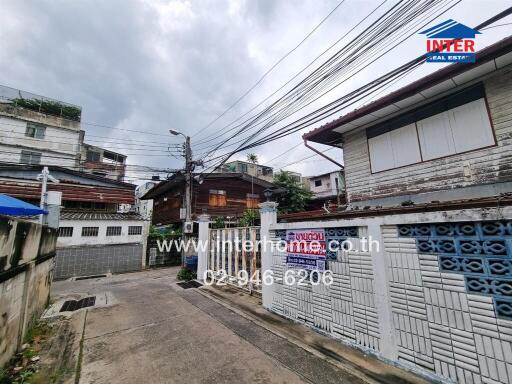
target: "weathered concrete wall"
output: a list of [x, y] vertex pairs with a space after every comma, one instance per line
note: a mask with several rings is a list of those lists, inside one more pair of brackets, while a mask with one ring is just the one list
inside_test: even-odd
[[[512, 207], [400, 215], [324, 222], [281, 223], [270, 225], [270, 238], [281, 239], [286, 229], [321, 228], [328, 229], [354, 227], [358, 229], [358, 239], [353, 239], [354, 250], [339, 252], [336, 258], [327, 262], [327, 268], [333, 273], [334, 280], [332, 285], [285, 285], [281, 279], [286, 271], [286, 254], [275, 250], [269, 255], [262, 254], [262, 266], [270, 257], [272, 270], [276, 279], [270, 290], [263, 290], [263, 303], [270, 310], [296, 321], [302, 322], [333, 337], [425, 374], [462, 383], [512, 383]], [[366, 237], [379, 242], [379, 248], [362, 249], [360, 239]]]
[[136, 244], [124, 244], [93, 246], [85, 246], [61, 248], [57, 249], [57, 255], [55, 263], [54, 279], [64, 279], [72, 277], [93, 275], [111, 273], [119, 273], [137, 271], [142, 269], [145, 261], [145, 257], [143, 244], [138, 243]]
[[25, 333], [31, 322], [41, 314], [48, 302], [54, 262], [56, 239], [56, 231], [38, 224], [0, 217], [0, 366], [6, 363], [19, 347]]
[[473, 151], [444, 158], [406, 166], [396, 169], [375, 173], [371, 173], [366, 131], [364, 129], [347, 133], [343, 135], [345, 173], [347, 193], [347, 200], [351, 202], [364, 201], [372, 199], [434, 191], [450, 190], [477, 185], [501, 182], [508, 182], [512, 180], [512, 169], [510, 163], [512, 156], [512, 67], [504, 72], [484, 81], [485, 91], [492, 123], [497, 142], [495, 147]]

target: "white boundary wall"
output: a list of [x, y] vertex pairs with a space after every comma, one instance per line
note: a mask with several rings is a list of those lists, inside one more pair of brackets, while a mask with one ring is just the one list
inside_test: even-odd
[[[492, 296], [468, 293], [463, 273], [449, 273], [440, 271], [438, 255], [418, 253], [415, 238], [399, 236], [397, 224], [472, 222], [512, 219], [512, 207], [408, 214], [314, 222], [276, 223], [276, 203], [262, 203], [261, 208], [261, 238], [276, 239], [276, 230], [316, 228], [358, 227], [359, 238], [369, 237], [380, 242], [380, 251], [362, 252], [358, 240], [354, 239], [355, 250], [338, 252], [337, 260], [327, 262], [334, 276], [334, 283], [329, 286], [288, 286], [279, 281], [263, 288], [263, 306], [269, 310], [307, 325], [342, 341], [414, 370], [439, 378], [464, 383], [512, 383], [512, 320], [497, 318]], [[271, 269], [276, 278], [282, 278], [286, 268], [286, 253], [268, 249], [262, 252], [262, 270]]]

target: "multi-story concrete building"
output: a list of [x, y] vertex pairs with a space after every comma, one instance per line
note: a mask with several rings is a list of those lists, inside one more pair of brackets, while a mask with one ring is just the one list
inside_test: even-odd
[[139, 214], [146, 219], [150, 220], [152, 216], [153, 206], [153, 199], [145, 200], [141, 200], [141, 197], [145, 195], [149, 190], [156, 186], [160, 182], [157, 180], [154, 181], [150, 181], [138, 186], [135, 190], [135, 198], [134, 211]]
[[343, 171], [334, 171], [314, 176], [304, 177], [304, 183], [313, 193], [315, 197], [322, 198], [328, 197], [337, 196], [344, 193], [345, 186], [344, 179]]
[[219, 172], [222, 173], [230, 172], [237, 173], [241, 173], [256, 177], [263, 180], [272, 181], [273, 177], [273, 168], [271, 167], [261, 165], [239, 160], [235, 160], [227, 163], [223, 165]]
[[57, 165], [77, 169], [80, 165], [80, 152], [84, 133], [81, 129], [80, 123], [81, 109], [77, 106], [24, 92], [7, 87], [1, 85], [0, 90], [0, 139], [0, 162], [14, 164], [41, 165]]
[[123, 181], [125, 174], [127, 156], [89, 144], [83, 143], [81, 149], [81, 157], [82, 161], [81, 170], [87, 173], [90, 173], [108, 178], [114, 180]]
[[120, 181], [124, 179], [127, 156], [96, 146], [84, 143], [85, 131], [81, 129], [81, 107], [0, 85], [0, 163], [9, 164], [36, 165], [51, 165], [65, 167]]
[[0, 166], [0, 192], [7, 194], [38, 205], [41, 197], [41, 183], [37, 178], [44, 166], [48, 167], [51, 175], [60, 183], [48, 183], [47, 190], [62, 192], [62, 200], [56, 262], [55, 278], [63, 278], [85, 275], [122, 272], [142, 269], [145, 259], [145, 238], [149, 221], [145, 221], [141, 215], [129, 211], [134, 202], [135, 185], [122, 182], [125, 172], [126, 156], [84, 143], [85, 132], [80, 127], [81, 107], [5, 87], [0, 87]]
[[308, 205], [308, 210], [317, 209], [327, 205], [340, 205], [345, 203], [345, 183], [343, 170], [341, 170], [308, 177], [303, 177], [304, 186], [310, 190], [313, 194], [312, 200]]

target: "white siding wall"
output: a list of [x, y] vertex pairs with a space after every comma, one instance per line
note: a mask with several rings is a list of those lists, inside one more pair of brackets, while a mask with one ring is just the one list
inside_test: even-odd
[[[149, 224], [149, 222], [140, 220], [138, 221], [124, 220], [120, 221], [110, 220], [61, 220], [59, 226], [60, 227], [74, 227], [72, 237], [58, 237], [57, 246], [60, 248], [65, 247], [87, 245], [107, 245], [116, 244], [139, 243], [143, 243], [147, 235]], [[81, 237], [82, 227], [99, 227], [98, 236], [94, 237]], [[122, 226], [121, 236], [106, 236], [106, 231], [108, 226]], [[142, 226], [142, 235], [128, 235], [128, 226]]]
[[484, 82], [489, 109], [497, 141], [496, 147], [474, 151], [403, 167], [372, 174], [370, 164], [366, 134], [364, 130], [347, 133], [343, 135], [345, 172], [348, 201], [355, 201], [414, 193], [451, 189], [461, 187], [498, 182], [512, 181], [512, 167], [510, 163], [512, 156], [512, 69]]
[[[41, 164], [48, 165], [73, 166], [77, 165], [75, 159], [80, 150], [80, 131], [73, 128], [68, 129], [51, 126], [46, 126], [45, 136], [44, 139], [38, 139], [25, 136], [28, 121], [2, 116], [0, 116], [0, 157], [0, 161], [20, 163], [21, 149], [31, 150], [44, 153], [41, 159]], [[28, 148], [21, 148], [15, 146], [22, 146]]]

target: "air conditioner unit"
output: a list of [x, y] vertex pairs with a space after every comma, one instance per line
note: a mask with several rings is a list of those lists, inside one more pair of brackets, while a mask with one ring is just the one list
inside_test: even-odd
[[184, 224], [183, 231], [184, 233], [189, 234], [193, 233], [193, 222], [185, 222]]

